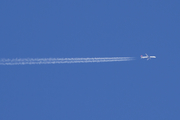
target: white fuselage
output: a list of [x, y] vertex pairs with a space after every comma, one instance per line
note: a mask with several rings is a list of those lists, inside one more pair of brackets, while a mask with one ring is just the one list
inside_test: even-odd
[[143, 56], [141, 55], [142, 60], [143, 59], [147, 59], [148, 60], [152, 58], [156, 58], [156, 56], [148, 56], [146, 53], [146, 56]]

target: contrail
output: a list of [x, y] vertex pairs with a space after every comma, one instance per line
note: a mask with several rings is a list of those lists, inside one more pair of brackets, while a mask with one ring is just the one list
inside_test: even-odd
[[97, 62], [95, 63], [102, 62], [107, 62], [124, 61], [130, 61], [134, 59], [133, 57], [100, 57], [96, 58], [26, 58], [22, 59], [24, 58], [16, 59], [1, 59], [0, 61], [0, 65], [25, 65], [30, 64], [28, 65], [37, 64], [55, 64], [72, 63], [93, 63]]

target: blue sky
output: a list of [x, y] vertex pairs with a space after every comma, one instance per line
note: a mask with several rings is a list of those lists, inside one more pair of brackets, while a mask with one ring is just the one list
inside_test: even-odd
[[[55, 0], [38, 0], [23, 1], [1, 0], [0, 3], [0, 51], [1, 58], [59, 58], [90, 57], [136, 57], [135, 61], [104, 63], [66, 64], [42, 65], [28, 65], [6, 66], [0, 66], [0, 119], [5, 120], [30, 120], [34, 119], [53, 120], [71, 120], [93, 120], [100, 119], [107, 120], [111, 119], [115, 120], [119, 119], [126, 120], [139, 120], [180, 119], [179, 111], [180, 111], [179, 97], [180, 85], [179, 64], [180, 15], [180, 1], [176, 0], [171, 1], [169, 0], [159, 1], [155, 0], [147, 1], [138, 0], [136, 1], [114, 0], [71, 0], [67, 1]], [[140, 54], [157, 55], [157, 58], [148, 61], [140, 59]]]

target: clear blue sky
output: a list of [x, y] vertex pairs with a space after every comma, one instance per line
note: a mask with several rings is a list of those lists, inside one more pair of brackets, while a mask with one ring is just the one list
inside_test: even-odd
[[[35, 65], [0, 66], [0, 119], [3, 120], [171, 120], [176, 120], [180, 119], [180, 69], [179, 55], [180, 49], [180, 0], [133, 0], [129, 1], [125, 0], [33, 0], [26, 1], [22, 0], [15, 1], [11, 0], [0, 0], [0, 58], [47, 58], [51, 57], [56, 58], [89, 57], [136, 57], [136, 60], [125, 62], [101, 63], [71, 64]], [[157, 58], [148, 61], [140, 59], [140, 54], [157, 55]]]

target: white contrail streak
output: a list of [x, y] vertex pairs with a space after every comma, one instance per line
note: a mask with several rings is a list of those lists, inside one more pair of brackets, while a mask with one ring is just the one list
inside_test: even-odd
[[107, 62], [124, 61], [130, 61], [134, 59], [133, 57], [103, 57], [101, 58], [31, 58], [21, 59], [23, 58], [17, 59], [1, 59], [0, 61], [0, 65], [23, 65], [30, 64], [28, 65], [37, 64], [55, 64], [72, 63], [90, 63], [97, 62], [95, 63], [102, 62]]

